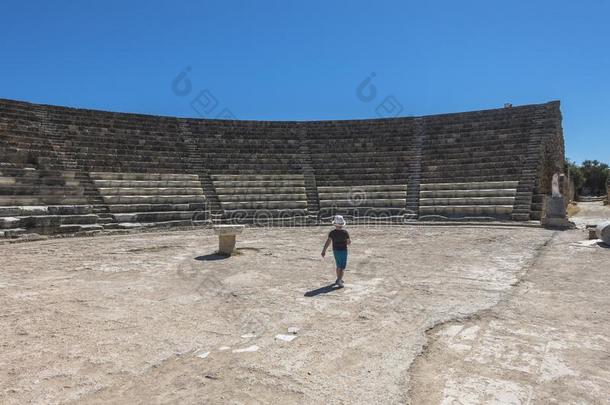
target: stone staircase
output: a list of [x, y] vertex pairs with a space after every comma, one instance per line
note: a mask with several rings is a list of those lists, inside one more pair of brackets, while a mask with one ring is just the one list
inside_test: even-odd
[[414, 122], [415, 126], [414, 149], [414, 157], [410, 163], [408, 183], [407, 206], [407, 213], [405, 216], [406, 219], [413, 220], [417, 219], [419, 215], [419, 200], [421, 179], [422, 167], [422, 150], [426, 129], [424, 118], [416, 118]]
[[299, 133], [299, 140], [300, 138], [299, 148], [301, 159], [302, 170], [304, 179], [307, 202], [309, 222], [313, 224], [317, 224], [319, 220], [320, 203], [318, 190], [315, 173], [311, 160], [311, 155], [308, 144], [306, 132], [301, 130]]

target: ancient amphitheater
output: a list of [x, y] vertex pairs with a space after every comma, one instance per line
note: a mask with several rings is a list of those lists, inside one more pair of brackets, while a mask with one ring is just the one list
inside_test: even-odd
[[550, 191], [550, 175], [563, 169], [564, 153], [559, 102], [493, 110], [411, 118], [343, 121], [300, 122], [230, 121], [184, 119], [84, 110], [0, 100], [0, 230], [8, 238], [24, 233], [71, 233], [122, 228], [202, 224], [210, 220], [264, 223], [268, 221], [313, 224], [336, 213], [359, 217], [393, 216], [405, 220], [488, 218], [518, 221], [540, 220], [544, 195]]
[[[0, 100], [0, 404], [501, 404], [603, 404], [610, 398], [610, 319], [608, 294], [610, 247], [590, 237], [585, 226], [610, 218], [610, 208], [596, 202], [579, 204], [580, 212], [571, 218], [579, 228], [560, 231], [541, 227], [555, 174], [563, 171], [564, 148], [560, 102], [443, 115], [369, 120], [302, 122], [220, 121], [113, 113]], [[343, 289], [334, 287], [334, 261], [319, 255], [333, 214], [344, 214], [352, 240]], [[213, 227], [245, 224], [233, 256], [218, 255], [219, 239]]]

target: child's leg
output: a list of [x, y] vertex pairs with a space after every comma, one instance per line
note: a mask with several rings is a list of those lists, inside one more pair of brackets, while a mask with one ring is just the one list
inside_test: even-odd
[[336, 272], [337, 274], [337, 278], [338, 280], [342, 280], [344, 275], [344, 269], [342, 268], [337, 268]]

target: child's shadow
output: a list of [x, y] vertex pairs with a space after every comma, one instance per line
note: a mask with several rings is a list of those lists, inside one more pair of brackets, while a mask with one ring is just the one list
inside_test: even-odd
[[340, 287], [335, 284], [329, 284], [331, 285], [324, 286], [314, 290], [309, 291], [304, 294], [304, 296], [309, 297], [313, 297], [322, 294], [330, 293], [331, 292], [342, 288], [344, 287]]

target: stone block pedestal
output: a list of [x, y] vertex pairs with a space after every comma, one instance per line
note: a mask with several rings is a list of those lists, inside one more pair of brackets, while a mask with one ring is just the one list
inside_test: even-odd
[[568, 220], [567, 216], [565, 199], [561, 196], [551, 196], [546, 199], [545, 212], [545, 217], [541, 221], [542, 226], [546, 228], [559, 229], [569, 229], [574, 228], [574, 224]]
[[246, 226], [242, 225], [217, 225], [213, 227], [214, 231], [219, 237], [219, 254], [227, 255], [230, 256], [233, 252], [235, 248], [236, 242], [236, 235], [240, 234]]

